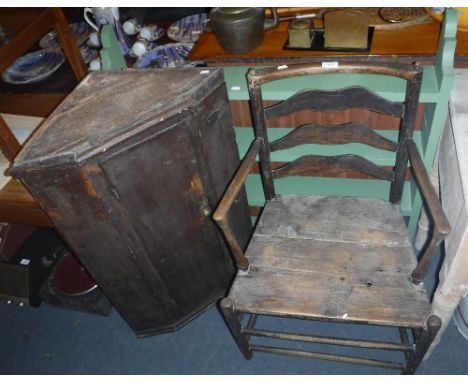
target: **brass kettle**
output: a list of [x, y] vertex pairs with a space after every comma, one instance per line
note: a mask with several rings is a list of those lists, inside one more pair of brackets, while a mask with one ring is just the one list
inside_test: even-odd
[[265, 13], [264, 8], [232, 8], [218, 7], [212, 9], [209, 16], [212, 28], [220, 44], [226, 52], [233, 53], [246, 53], [254, 49], [262, 43], [264, 31], [277, 27], [279, 23], [279, 19], [276, 8], [272, 8], [272, 19], [265, 19]]

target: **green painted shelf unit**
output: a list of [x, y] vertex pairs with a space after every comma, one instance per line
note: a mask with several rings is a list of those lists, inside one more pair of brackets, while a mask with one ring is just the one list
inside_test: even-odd
[[[424, 116], [421, 130], [415, 132], [414, 137], [427, 170], [431, 172], [448, 107], [449, 97], [453, 81], [453, 66], [456, 42], [457, 12], [453, 9], [447, 9], [441, 30], [438, 49], [434, 65], [423, 67], [424, 71], [420, 102], [425, 104]], [[305, 87], [324, 89], [336, 89], [356, 85], [365, 86], [382, 96], [393, 101], [403, 101], [405, 92], [405, 80], [379, 75], [333, 74], [274, 81], [262, 87], [263, 100], [283, 100]], [[361, 196], [387, 199], [391, 182], [376, 180], [298, 176], [279, 179], [274, 182], [277, 193], [289, 193], [349, 196]], [[290, 161], [302, 155], [313, 153], [319, 155], [337, 155], [345, 153], [356, 153], [379, 165], [394, 165], [396, 154], [359, 144], [325, 146], [321, 145], [303, 145], [288, 150], [272, 153], [272, 161]], [[401, 207], [403, 214], [407, 216], [410, 235], [414, 237], [422, 204], [421, 197], [413, 181], [406, 181]], [[250, 67], [243, 66], [224, 67], [229, 100], [249, 100], [245, 73]], [[251, 206], [263, 206], [265, 201], [259, 174], [248, 175], [246, 182], [248, 199]], [[243, 157], [253, 139], [253, 129], [242, 127], [235, 127], [240, 156]], [[291, 130], [294, 126], [281, 128], [268, 128], [268, 138], [272, 140], [282, 137]], [[397, 130], [378, 130], [378, 133], [395, 141], [398, 141]]]

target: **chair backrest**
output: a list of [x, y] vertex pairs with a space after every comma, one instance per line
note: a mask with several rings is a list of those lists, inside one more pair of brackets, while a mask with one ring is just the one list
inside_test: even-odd
[[[412, 65], [388, 64], [384, 65], [363, 63], [355, 64], [346, 63], [332, 68], [326, 68], [314, 63], [264, 69], [249, 69], [247, 76], [255, 135], [263, 140], [259, 155], [262, 180], [266, 199], [270, 200], [276, 196], [273, 179], [288, 176], [309, 174], [323, 168], [327, 168], [338, 175], [344, 171], [356, 171], [377, 178], [391, 181], [389, 201], [396, 204], [401, 201], [408, 159], [405, 140], [412, 137], [422, 79], [422, 68]], [[269, 82], [293, 77], [339, 73], [374, 74], [398, 77], [406, 80], [406, 93], [403, 103], [390, 101], [364, 87], [356, 86], [335, 90], [303, 89], [285, 100], [265, 108], [262, 97], [261, 86]], [[323, 125], [312, 123], [299, 126], [282, 138], [272, 142], [268, 142], [267, 129], [267, 120], [306, 110], [321, 112], [340, 111], [350, 108], [365, 109], [399, 118], [400, 122], [399, 142], [394, 142], [378, 134], [372, 129], [360, 123], [351, 122], [340, 125]], [[325, 156], [311, 155], [303, 156], [281, 167], [273, 169], [269, 152], [291, 148], [306, 143], [327, 144], [362, 143], [381, 149], [396, 152], [395, 166], [393, 171], [383, 168], [360, 156], [352, 154], [333, 156]]]

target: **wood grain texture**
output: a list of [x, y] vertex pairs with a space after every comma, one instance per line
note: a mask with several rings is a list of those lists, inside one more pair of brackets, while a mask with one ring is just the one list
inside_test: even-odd
[[275, 118], [303, 110], [322, 111], [340, 111], [351, 108], [361, 108], [397, 117], [401, 117], [404, 109], [402, 103], [390, 101], [365, 88], [356, 86], [343, 89], [335, 90], [323, 90], [305, 89], [295, 94], [287, 99], [269, 107], [265, 108], [265, 115], [268, 119]]
[[236, 310], [263, 314], [288, 315], [296, 317], [365, 322], [377, 324], [407, 326], [423, 326], [424, 315], [430, 313], [430, 305], [423, 285], [415, 287], [408, 278], [417, 261], [407, 236], [405, 224], [396, 206], [387, 202], [363, 198], [337, 197], [282, 196], [266, 204], [255, 233], [246, 253], [251, 264], [250, 273], [237, 277], [229, 295], [235, 302]]
[[[182, 68], [176, 72], [168, 73], [164, 70], [140, 71], [124, 71], [112, 72], [98, 71], [90, 73], [35, 132], [34, 139], [29, 140], [27, 144], [28, 150], [20, 153], [17, 158], [16, 168], [21, 163], [27, 167], [31, 158], [43, 164], [48, 160], [65, 163], [69, 161], [78, 161], [101, 152], [103, 145], [113, 145], [130, 138], [135, 133], [146, 128], [148, 123], [155, 123], [149, 120], [150, 113], [158, 113], [161, 123], [171, 117], [171, 110], [178, 108], [184, 109], [191, 100], [191, 95], [197, 93], [196, 99], [202, 99], [202, 94], [213, 90], [222, 75], [222, 69], [211, 69], [209, 75], [200, 74], [203, 69], [197, 69], [197, 76], [188, 68]], [[131, 123], [138, 125], [138, 129], [131, 130]], [[158, 93], [153, 92], [156, 83], [159, 89]], [[101, 100], [96, 108], [96, 99]], [[101, 126], [108, 126], [104, 131]], [[82, 120], [88, 120], [85, 125]], [[135, 84], [129, 87], [129, 83]]]
[[260, 138], [256, 138], [249, 149], [248, 153], [246, 154], [217, 207], [213, 215], [213, 218], [220, 227], [231, 250], [238, 268], [243, 270], [247, 270], [249, 265], [241, 246], [233, 233], [232, 227], [229, 223], [228, 218], [228, 214], [240, 190], [244, 188], [244, 182], [249, 173], [251, 168], [255, 163], [255, 159], [263, 143], [263, 142]]
[[14, 135], [5, 121], [1, 115], [0, 117], [0, 149], [8, 161], [12, 162], [17, 154], [21, 148], [20, 144]]
[[275, 188], [272, 175], [270, 152], [268, 141], [267, 128], [263, 102], [261, 89], [260, 86], [251, 86], [249, 83], [249, 94], [251, 109], [252, 109], [253, 125], [256, 138], [262, 139], [263, 143], [259, 152], [259, 158], [261, 165], [261, 170], [264, 194], [266, 200], [270, 200], [275, 197]]
[[446, 237], [450, 232], [451, 228], [443, 209], [438, 196], [430, 180], [430, 179], [415, 143], [412, 139], [407, 139], [407, 149], [412, 171], [417, 184], [418, 184], [420, 191], [426, 203], [430, 215], [433, 220], [437, 236]]
[[[354, 122], [363, 124], [375, 130], [398, 130], [400, 125], [400, 118], [390, 116], [362, 109], [352, 108], [339, 112], [315, 112], [308, 110], [301, 111], [290, 115], [269, 119], [267, 125], [268, 128], [294, 127], [303, 125], [309, 123], [315, 123], [325, 125], [337, 125], [349, 122]], [[251, 117], [248, 101], [244, 100], [231, 100], [230, 103], [234, 126], [241, 127], [252, 128], [253, 124]], [[416, 132], [420, 130], [424, 117], [425, 104], [419, 104], [418, 106], [415, 127]], [[279, 101], [264, 101], [264, 106], [271, 106]]]
[[393, 203], [400, 203], [402, 197], [404, 184], [404, 179], [408, 164], [408, 155], [406, 147], [406, 139], [412, 138], [416, 119], [417, 106], [419, 101], [423, 73], [419, 71], [407, 84], [405, 98], [405, 109], [404, 116], [402, 119], [399, 137], [399, 144], [396, 158], [394, 179], [391, 185], [389, 199]]
[[362, 124], [356, 123], [346, 123], [346, 124], [335, 126], [326, 126], [315, 124], [308, 124], [298, 127], [282, 138], [270, 143], [270, 150], [272, 151], [288, 149], [303, 144], [311, 143], [318, 144], [337, 144], [360, 143], [365, 144], [382, 149], [390, 151], [396, 151], [398, 146], [396, 143], [380, 135]]
[[52, 227], [52, 223], [31, 194], [29, 192], [19, 181], [12, 179], [0, 190], [0, 221], [38, 226]]
[[310, 171], [321, 171], [326, 169], [330, 175], [336, 175], [344, 171], [353, 171], [360, 172], [373, 177], [390, 181], [393, 181], [393, 173], [386, 170], [378, 166], [358, 155], [350, 154], [345, 155], [333, 156], [325, 156], [311, 155], [303, 156], [293, 161], [282, 167], [272, 170], [273, 178], [279, 178], [289, 176], [306, 175], [304, 174]]
[[431, 182], [415, 143], [412, 139], [407, 139], [406, 143], [407, 147], [409, 160], [411, 165], [411, 169], [414, 175], [414, 178], [425, 203], [427, 212], [432, 222], [432, 226], [431, 239], [427, 245], [423, 250], [417, 267], [412, 274], [412, 281], [417, 284], [422, 282], [441, 241], [450, 233], [451, 227], [449, 222], [443, 209], [438, 196]]
[[88, 72], [86, 65], [84, 62], [79, 49], [77, 46], [75, 39], [68, 26], [68, 22], [61, 8], [55, 7], [51, 9], [56, 20], [55, 29], [62, 48], [66, 57], [69, 62], [72, 69], [77, 80], [80, 81], [85, 77]]
[[366, 74], [385, 75], [399, 77], [406, 80], [410, 80], [415, 77], [418, 73], [422, 73], [422, 69], [415, 65], [410, 65], [390, 63], [383, 65], [373, 63], [353, 62], [343, 62], [338, 65], [331, 67], [325, 67], [320, 63], [315, 63], [297, 64], [286, 67], [278, 67], [258, 69], [252, 67], [247, 74], [247, 78], [250, 86], [259, 86], [266, 83], [294, 76], [298, 77], [311, 75], [343, 73], [352, 74]]
[[400, 212], [399, 206], [382, 200], [353, 197], [313, 196], [281, 195], [265, 205], [261, 218], [256, 229], [257, 234], [283, 237], [327, 240], [331, 241], [360, 242], [381, 244], [397, 246], [401, 245], [408, 246], [409, 242], [406, 226]]
[[[315, 169], [309, 168], [304, 170], [305, 171], [299, 175], [302, 176], [310, 176], [329, 177], [336, 178], [334, 177], [353, 179], [372, 179], [375, 177], [356, 171], [344, 169], [341, 171], [334, 169], [327, 168]], [[284, 166], [290, 162], [272, 162], [272, 169], [274, 170]], [[259, 174], [259, 163], [257, 162], [251, 170], [250, 174]], [[407, 171], [405, 175], [405, 181], [410, 181], [412, 178], [411, 171]], [[391, 172], [393, 171], [393, 166], [381, 166], [384, 170]]]
[[26, 93], [24, 94], [0, 94], [0, 113], [23, 115], [42, 117], [47, 117], [65, 98], [68, 95], [64, 93]]
[[[198, 41], [191, 52], [189, 58], [195, 60], [203, 60], [214, 66], [230, 63], [265, 61], [275, 62], [300, 61], [304, 62], [314, 60], [319, 61], [325, 59], [345, 59], [349, 57], [355, 60], [360, 57], [364, 60], [385, 60], [390, 61], [396, 57], [403, 58], [408, 55], [413, 56], [419, 55], [433, 58], [437, 50], [437, 41], [441, 28], [441, 23], [435, 19], [431, 23], [414, 26], [410, 28], [411, 33], [408, 33], [408, 29], [394, 30], [375, 30], [370, 52], [351, 52], [307, 51], [298, 50], [294, 51], [282, 50], [288, 35], [288, 22], [280, 22], [278, 28], [265, 32], [262, 44], [253, 51], [243, 54], [233, 54], [224, 51], [213, 32], [205, 32]], [[457, 37], [458, 43], [456, 49], [456, 55], [468, 55], [468, 32], [459, 31]]]

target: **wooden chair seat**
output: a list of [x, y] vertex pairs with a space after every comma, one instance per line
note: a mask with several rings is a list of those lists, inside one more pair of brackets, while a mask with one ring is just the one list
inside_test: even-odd
[[252, 313], [361, 322], [406, 327], [422, 327], [431, 310], [424, 284], [414, 285], [409, 277], [418, 262], [408, 237], [406, 226], [398, 206], [386, 201], [366, 198], [286, 195], [267, 202], [246, 253], [251, 267], [247, 273], [240, 272], [228, 296], [235, 302], [235, 309]]

